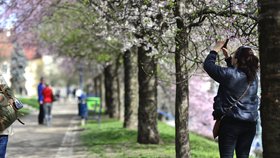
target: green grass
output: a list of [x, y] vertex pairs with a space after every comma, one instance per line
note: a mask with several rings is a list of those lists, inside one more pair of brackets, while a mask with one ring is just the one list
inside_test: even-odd
[[19, 98], [20, 101], [24, 104], [28, 104], [28, 105], [33, 107], [34, 108], [38, 109], [39, 107], [39, 106], [38, 102], [36, 98]]
[[[82, 141], [88, 146], [92, 154], [97, 157], [111, 158], [130, 158], [134, 157], [145, 158], [152, 158], [156, 157], [163, 158], [175, 157], [175, 129], [161, 122], [160, 121], [158, 126], [160, 134], [161, 141], [159, 145], [145, 145], [137, 143], [137, 132], [133, 130], [129, 130], [122, 128], [122, 123], [119, 121], [109, 119], [103, 120], [100, 126], [95, 121], [91, 121], [85, 126], [86, 130], [81, 134]], [[217, 143], [213, 141], [191, 133], [190, 137], [190, 141], [192, 158], [219, 158], [218, 151], [218, 147]]]
[[[20, 101], [24, 104], [26, 104], [34, 108], [38, 109], [39, 107], [39, 106], [38, 102], [36, 98], [19, 98]], [[24, 116], [30, 113], [30, 110], [24, 107], [23, 108], [19, 110], [19, 116]]]

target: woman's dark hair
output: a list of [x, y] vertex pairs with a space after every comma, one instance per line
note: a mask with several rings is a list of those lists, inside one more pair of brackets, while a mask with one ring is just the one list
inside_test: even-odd
[[235, 54], [235, 59], [236, 57], [238, 65], [237, 67], [246, 74], [248, 83], [249, 82], [251, 82], [255, 79], [259, 65], [259, 61], [258, 57], [256, 57], [253, 53], [252, 49], [250, 47], [246, 46], [242, 46], [238, 48]]

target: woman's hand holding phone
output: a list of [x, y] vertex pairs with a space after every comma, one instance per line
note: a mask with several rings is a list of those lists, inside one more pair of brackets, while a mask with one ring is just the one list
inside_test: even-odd
[[220, 53], [220, 51], [223, 47], [225, 43], [224, 41], [217, 41], [214, 47], [213, 48], [214, 51], [218, 53], [219, 51]]
[[227, 58], [229, 57], [228, 52], [229, 52], [227, 48], [227, 44], [229, 40], [230, 39], [226, 39], [226, 41], [217, 41], [214, 47], [213, 46], [213, 50], [217, 52], [217, 53], [220, 52], [221, 49], [224, 55], [226, 59]]
[[226, 58], [228, 58], [229, 57], [228, 52], [230, 51], [226, 50], [228, 49], [223, 47], [222, 50], [225, 57]]

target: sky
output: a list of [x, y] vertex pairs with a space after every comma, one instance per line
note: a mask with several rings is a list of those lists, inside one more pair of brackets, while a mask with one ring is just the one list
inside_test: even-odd
[[[5, 9], [4, 6], [0, 4], [0, 28], [9, 29], [13, 27], [14, 23], [16, 20], [16, 15], [12, 13], [13, 14], [11, 14], [7, 17], [3, 16], [3, 17], [1, 16], [5, 13]], [[0, 0], [0, 1], [1, 3], [2, 1]]]

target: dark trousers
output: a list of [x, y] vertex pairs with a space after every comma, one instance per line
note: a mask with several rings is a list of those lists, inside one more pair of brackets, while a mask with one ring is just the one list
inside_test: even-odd
[[43, 104], [41, 104], [39, 105], [39, 109], [38, 122], [39, 124], [43, 124], [44, 123], [44, 119], [45, 115]]
[[221, 122], [221, 124], [219, 134], [219, 140], [218, 138], [219, 145], [220, 157], [223, 158], [233, 158], [234, 150], [235, 150], [237, 158], [248, 158], [252, 142], [256, 133], [256, 124], [255, 122], [251, 122], [241, 121], [225, 117]]

